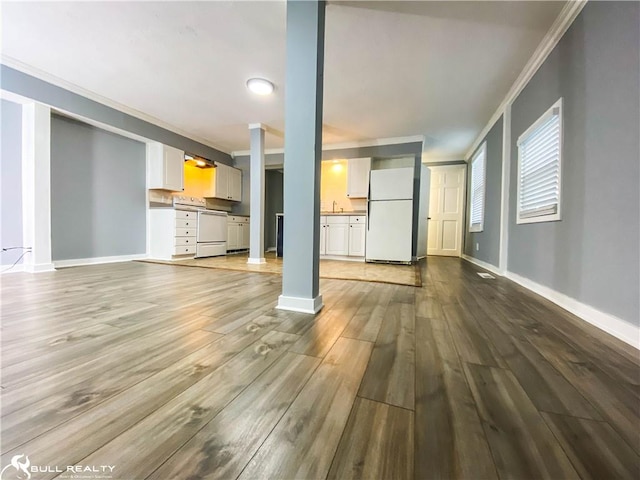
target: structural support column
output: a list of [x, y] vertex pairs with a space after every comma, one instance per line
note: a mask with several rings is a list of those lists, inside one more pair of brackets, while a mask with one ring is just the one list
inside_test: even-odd
[[319, 241], [320, 179], [322, 144], [323, 79], [324, 51], [325, 2], [317, 0], [305, 1], [287, 0], [287, 41], [285, 116], [284, 192], [283, 289], [277, 308], [308, 313], [316, 313], [323, 307], [322, 298], [319, 292]]
[[22, 197], [23, 219], [23, 242], [26, 247], [31, 247], [31, 252], [24, 257], [24, 267], [26, 271], [31, 272], [51, 271], [55, 268], [52, 263], [51, 232], [51, 181], [50, 174], [51, 170], [50, 161], [51, 137], [51, 113], [49, 107], [36, 103], [24, 104], [22, 110]]
[[264, 145], [265, 131], [263, 125], [259, 124], [249, 124], [250, 136], [250, 196], [251, 200], [250, 205], [250, 253], [247, 263], [252, 264], [266, 264], [264, 256], [264, 226], [265, 204], [265, 164]]
[[508, 250], [509, 228], [509, 212], [511, 157], [511, 103], [504, 108], [503, 119], [503, 141], [502, 145], [503, 149], [502, 168], [501, 201], [500, 233], [499, 250], [499, 261], [498, 268], [501, 274], [505, 275], [508, 270]]

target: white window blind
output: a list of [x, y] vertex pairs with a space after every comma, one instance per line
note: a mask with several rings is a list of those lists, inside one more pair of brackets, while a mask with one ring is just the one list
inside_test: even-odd
[[518, 195], [518, 223], [529, 223], [533, 221], [550, 221], [559, 219], [560, 207], [561, 137], [562, 120], [561, 115], [561, 101], [559, 101], [523, 134], [518, 141], [519, 156]]
[[483, 229], [485, 198], [486, 143], [485, 141], [472, 159], [471, 166], [471, 200], [470, 223], [470, 232], [481, 232]]

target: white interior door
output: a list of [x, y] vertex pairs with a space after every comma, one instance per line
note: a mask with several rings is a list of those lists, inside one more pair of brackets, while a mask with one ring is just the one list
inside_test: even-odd
[[461, 252], [464, 218], [464, 210], [466, 186], [466, 165], [454, 165], [452, 166], [443, 166], [431, 167], [431, 179], [428, 230], [427, 255], [460, 256]]
[[427, 253], [428, 223], [429, 211], [431, 172], [427, 166], [423, 164], [421, 167], [420, 190], [419, 201], [419, 212], [418, 229], [417, 250], [416, 255], [418, 259], [425, 257]]

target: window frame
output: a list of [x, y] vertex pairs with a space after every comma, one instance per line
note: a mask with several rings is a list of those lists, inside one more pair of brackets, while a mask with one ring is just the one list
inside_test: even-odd
[[[486, 184], [487, 162], [487, 144], [486, 139], [475, 152], [471, 159], [470, 166], [470, 191], [469, 200], [470, 204], [469, 213], [469, 223], [468, 225], [470, 233], [476, 233], [484, 231], [484, 225], [486, 206]], [[481, 156], [483, 161], [482, 193], [482, 216], [480, 224], [473, 224], [473, 217], [472, 215], [473, 211], [474, 197], [473, 180], [474, 164]]]
[[[516, 220], [516, 224], [523, 224], [549, 222], [559, 221], [562, 220], [562, 189], [563, 139], [564, 132], [563, 117], [563, 98], [561, 97], [548, 109], [524, 132], [519, 136], [516, 143], [518, 151], [517, 173]], [[521, 216], [521, 204], [520, 200], [521, 188], [522, 152], [520, 145], [535, 131], [544, 123], [548, 121], [554, 115], [559, 116], [558, 178], [558, 196], [557, 209], [556, 213], [550, 214], [533, 215], [524, 217]]]

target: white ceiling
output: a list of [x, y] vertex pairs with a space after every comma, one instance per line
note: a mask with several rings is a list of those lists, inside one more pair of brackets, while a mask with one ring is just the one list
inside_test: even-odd
[[[267, 148], [283, 146], [286, 2], [217, 2], [142, 2], [66, 3], [2, 2], [2, 54], [8, 60], [17, 61], [186, 131], [228, 151], [246, 150], [249, 145], [248, 124], [262, 122], [274, 130], [267, 137]], [[327, 6], [325, 59], [324, 144], [421, 135], [426, 135], [429, 159], [461, 158], [489, 119], [563, 7], [565, 2], [402, 2], [332, 2]], [[256, 76], [268, 78], [278, 86], [275, 95], [266, 98], [253, 96], [245, 88], [246, 79]]]

